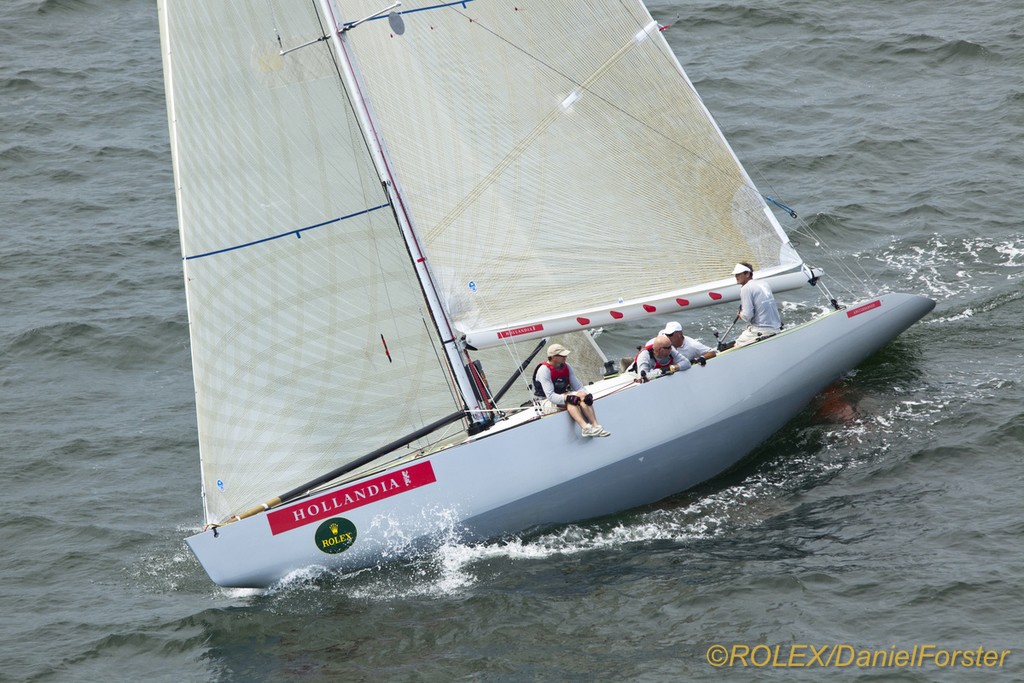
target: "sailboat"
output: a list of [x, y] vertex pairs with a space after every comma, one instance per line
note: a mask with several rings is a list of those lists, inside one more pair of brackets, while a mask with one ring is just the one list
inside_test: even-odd
[[731, 468], [806, 406], [813, 397], [930, 311], [935, 302], [916, 294], [886, 293], [831, 310], [755, 344], [722, 353], [702, 367], [644, 383], [633, 373], [609, 374], [588, 386], [609, 438], [584, 438], [566, 414], [543, 415], [536, 401], [506, 401], [492, 370], [476, 362], [489, 351], [514, 355], [525, 383], [536, 357], [522, 351], [557, 337], [738, 301], [739, 287], [729, 274], [735, 262], [746, 261], [778, 292], [819, 283], [820, 272], [805, 264], [706, 108], [646, 7], [639, 0], [522, 2], [409, 0], [385, 8], [376, 0], [157, 0], [191, 344], [205, 524], [186, 541], [215, 584], [263, 588], [311, 566], [342, 573], [428, 552], [440, 538], [486, 539], [616, 513], [682, 492]]

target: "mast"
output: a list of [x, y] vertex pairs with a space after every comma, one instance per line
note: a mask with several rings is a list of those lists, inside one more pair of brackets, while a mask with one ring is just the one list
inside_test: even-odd
[[338, 58], [344, 85], [347, 90], [375, 168], [394, 211], [397, 222], [405, 240], [416, 275], [420, 282], [429, 309], [441, 341], [449, 368], [473, 423], [480, 426], [490, 421], [488, 414], [484, 412], [476, 396], [452, 322], [441, 300], [423, 248], [412, 222], [406, 203], [392, 171], [381, 134], [369, 110], [361, 82], [356, 72], [353, 58], [348, 46], [343, 25], [336, 13], [332, 0], [319, 0], [320, 8], [328, 20], [331, 44]]

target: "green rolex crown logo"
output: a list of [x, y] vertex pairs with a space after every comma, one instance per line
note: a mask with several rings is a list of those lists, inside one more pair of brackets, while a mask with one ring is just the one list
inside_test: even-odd
[[347, 519], [341, 518], [334, 518], [325, 521], [318, 526], [315, 535], [315, 541], [318, 549], [329, 554], [336, 554], [346, 551], [355, 542], [357, 534], [355, 525]]

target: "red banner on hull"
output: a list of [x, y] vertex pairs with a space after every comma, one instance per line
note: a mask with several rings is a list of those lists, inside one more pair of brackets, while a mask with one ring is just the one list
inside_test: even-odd
[[428, 461], [387, 474], [363, 481], [355, 485], [337, 490], [267, 514], [272, 536], [387, 498], [436, 482], [431, 463]]
[[881, 300], [875, 300], [851, 310], [847, 311], [848, 318], [850, 318], [881, 306]]

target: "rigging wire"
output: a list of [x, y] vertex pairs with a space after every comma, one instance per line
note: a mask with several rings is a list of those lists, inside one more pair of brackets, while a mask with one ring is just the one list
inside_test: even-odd
[[[835, 266], [836, 272], [841, 273], [846, 279], [859, 285], [860, 291], [855, 290], [841, 278], [829, 278], [853, 300], [879, 291], [878, 285], [859, 260], [855, 258], [851, 266], [849, 254], [843, 254], [829, 245], [804, 218], [798, 215], [796, 211], [767, 195], [763, 195], [765, 199], [787, 211], [794, 221], [786, 226], [787, 235], [803, 237], [813, 242], [815, 248], [821, 251], [824, 260]], [[774, 195], [780, 195], [769, 179], [763, 174], [756, 162], [749, 162], [745, 165], [757, 176], [760, 183]], [[830, 300], [833, 298], [826, 288], [822, 290], [827, 293]], [[794, 241], [794, 246], [800, 246], [799, 241]], [[806, 257], [806, 251], [802, 255]]]
[[[777, 206], [788, 213], [790, 217], [798, 222], [795, 226], [787, 230], [787, 234], [803, 236], [813, 240], [817, 248], [821, 249], [829, 262], [835, 264], [836, 270], [855, 282], [866, 292], [877, 292], [879, 288], [872, 277], [860, 262], [856, 259], [857, 270], [850, 266], [848, 257], [831, 248], [813, 229], [806, 221], [800, 218], [792, 208], [761, 192], [755, 188], [752, 188], [767, 201]], [[772, 194], [777, 194], [755, 163], [749, 161], [742, 165], [752, 169], [764, 186], [769, 188]], [[680, 76], [691, 93], [703, 104], [703, 99], [682, 74]], [[860, 296], [840, 280], [833, 279], [839, 284], [854, 298]], [[722, 130], [715, 116], [705, 107], [707, 114], [718, 128]], [[663, 54], [664, 58], [674, 67], [673, 55]], [[829, 292], [825, 291], [829, 299], [833, 298]], [[714, 168], [714, 164], [708, 164]]]

